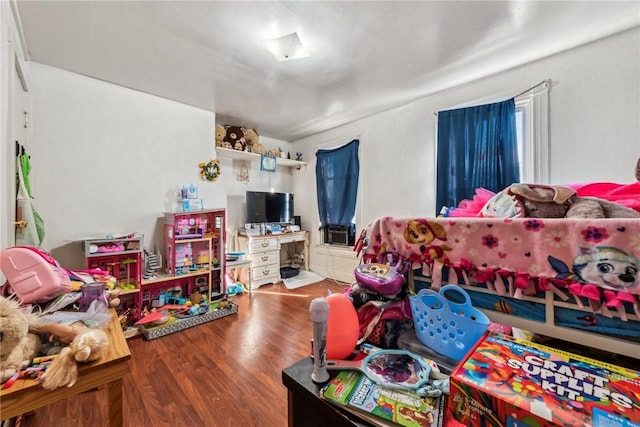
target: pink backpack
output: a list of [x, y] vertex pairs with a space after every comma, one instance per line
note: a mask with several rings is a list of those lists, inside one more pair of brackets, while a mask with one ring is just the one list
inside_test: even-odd
[[69, 292], [71, 284], [69, 272], [45, 251], [39, 248], [27, 246], [15, 246], [0, 250], [0, 267], [7, 280], [3, 293], [7, 294], [15, 293], [19, 301], [23, 304], [47, 302], [60, 295]]

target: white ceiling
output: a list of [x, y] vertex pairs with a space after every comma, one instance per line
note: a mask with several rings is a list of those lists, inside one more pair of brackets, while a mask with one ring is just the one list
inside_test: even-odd
[[[30, 59], [39, 62], [215, 112], [217, 122], [256, 128], [263, 136], [292, 141], [493, 73], [511, 68], [640, 25], [640, 1], [339, 1], [42, 1], [18, 0], [18, 8]], [[261, 42], [296, 31], [312, 57], [277, 63]]]

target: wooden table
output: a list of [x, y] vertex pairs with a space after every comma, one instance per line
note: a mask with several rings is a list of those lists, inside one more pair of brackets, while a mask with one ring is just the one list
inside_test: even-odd
[[[342, 411], [337, 407], [320, 398], [319, 394], [321, 386], [314, 383], [310, 377], [313, 370], [313, 362], [311, 358], [307, 357], [286, 368], [282, 372], [282, 381], [288, 390], [288, 427], [322, 427], [327, 426], [338, 427], [371, 426], [367, 421], [347, 412]], [[337, 371], [332, 371], [329, 375], [335, 376]]]
[[19, 379], [12, 387], [0, 391], [1, 419], [8, 419], [26, 413], [55, 402], [105, 385], [108, 393], [108, 405], [109, 427], [123, 426], [122, 388], [123, 384], [122, 378], [129, 372], [128, 362], [131, 356], [123, 331], [116, 314], [112, 308], [112, 319], [106, 331], [110, 342], [107, 354], [97, 361], [79, 365], [77, 382], [72, 387], [61, 387], [54, 390], [43, 389], [40, 383], [30, 379]]

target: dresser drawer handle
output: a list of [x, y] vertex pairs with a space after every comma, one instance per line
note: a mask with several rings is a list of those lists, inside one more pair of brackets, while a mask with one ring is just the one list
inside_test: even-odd
[[268, 275], [270, 272], [270, 271], [268, 268], [267, 270], [263, 270], [262, 274], [264, 275]]
[[261, 259], [263, 261], [267, 261], [269, 258], [269, 256], [262, 256]]
[[262, 242], [261, 245], [262, 247], [266, 247], [269, 246], [269, 242]]

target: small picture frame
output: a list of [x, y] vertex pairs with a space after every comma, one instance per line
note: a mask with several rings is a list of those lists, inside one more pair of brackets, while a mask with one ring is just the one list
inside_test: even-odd
[[271, 172], [275, 172], [276, 170], [277, 161], [275, 156], [266, 155], [262, 154], [261, 156], [260, 163], [260, 170], [263, 171]]

